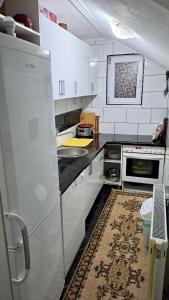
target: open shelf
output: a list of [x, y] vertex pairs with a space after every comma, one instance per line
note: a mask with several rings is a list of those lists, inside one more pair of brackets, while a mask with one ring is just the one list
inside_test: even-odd
[[[16, 28], [15, 29], [16, 36], [25, 40], [35, 42], [33, 43], [40, 44], [40, 33], [29, 28], [15, 21]], [[5, 30], [3, 21], [5, 17], [4, 15], [0, 14], [0, 31], [5, 33]]]
[[104, 184], [116, 186], [121, 186], [121, 181], [115, 182], [114, 182], [110, 180], [105, 177], [104, 180]]
[[104, 162], [112, 163], [116, 163], [121, 164], [121, 160], [119, 159], [120, 160], [116, 160], [105, 157], [104, 160]]

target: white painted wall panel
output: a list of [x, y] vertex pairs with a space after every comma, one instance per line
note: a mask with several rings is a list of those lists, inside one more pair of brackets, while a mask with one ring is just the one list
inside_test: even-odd
[[144, 120], [144, 123], [150, 123], [151, 119], [151, 109], [127, 109], [127, 122], [130, 123], [142, 123]]

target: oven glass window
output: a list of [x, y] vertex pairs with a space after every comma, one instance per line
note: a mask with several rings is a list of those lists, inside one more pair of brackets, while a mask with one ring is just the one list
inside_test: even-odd
[[138, 177], [144, 177], [149, 178], [158, 179], [159, 175], [159, 161], [157, 160], [151, 160], [137, 159], [127, 158], [126, 173], [127, 176]]

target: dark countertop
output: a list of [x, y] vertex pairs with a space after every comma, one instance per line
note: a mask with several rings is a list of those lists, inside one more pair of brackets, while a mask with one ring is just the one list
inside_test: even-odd
[[91, 162], [94, 158], [102, 149], [106, 143], [116, 144], [131, 145], [137, 145], [152, 146], [165, 147], [165, 145], [160, 143], [152, 143], [152, 136], [148, 136], [126, 135], [122, 135], [102, 134], [98, 134], [95, 138], [93, 142], [89, 144], [90, 145], [86, 147], [89, 151], [88, 155], [74, 159], [70, 158], [59, 159], [58, 161], [59, 169], [59, 174], [60, 190], [62, 195], [71, 184], [79, 175]]

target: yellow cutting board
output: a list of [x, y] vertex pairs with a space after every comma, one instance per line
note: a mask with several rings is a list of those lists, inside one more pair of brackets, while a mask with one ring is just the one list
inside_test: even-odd
[[62, 146], [66, 146], [79, 147], [85, 147], [89, 145], [93, 140], [94, 139], [79, 138], [72, 138], [66, 142], [62, 144]]

